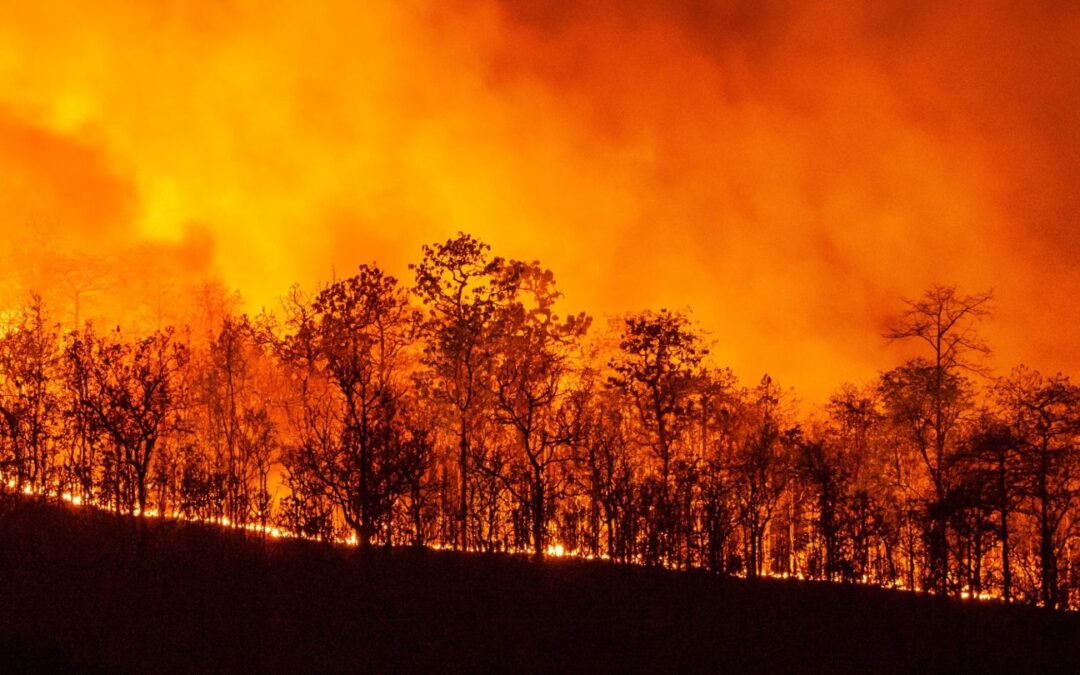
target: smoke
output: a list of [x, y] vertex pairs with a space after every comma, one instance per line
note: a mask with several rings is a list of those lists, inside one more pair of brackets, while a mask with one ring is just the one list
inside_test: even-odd
[[246, 1], [70, 3], [44, 0], [11, 10], [0, 28], [0, 172], [5, 174], [0, 216], [12, 239], [35, 223], [51, 223], [66, 249], [126, 266], [152, 257], [151, 278], [177, 277], [181, 296], [213, 277], [242, 292], [250, 309], [272, 304], [295, 279], [308, 284], [374, 259], [401, 276], [421, 245], [463, 229], [489, 241], [501, 255], [541, 260], [557, 273], [569, 306], [598, 314], [661, 306], [690, 306], [715, 341], [717, 357], [751, 380], [765, 371], [817, 400], [842, 379], [864, 379], [899, 358], [879, 337], [898, 300], [937, 280], [996, 292], [996, 318], [987, 331], [1003, 369], [1022, 359], [1045, 369], [1075, 369], [1080, 310], [1076, 305], [1080, 150], [1075, 114], [1080, 97], [1080, 13], [1073, 3], [1000, 3], [964, 9], [933, 3], [660, 2], [250, 2]]

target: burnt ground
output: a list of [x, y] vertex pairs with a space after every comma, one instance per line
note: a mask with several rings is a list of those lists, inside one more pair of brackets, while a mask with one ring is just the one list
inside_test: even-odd
[[459, 672], [503, 671], [732, 672], [1080, 672], [1080, 616], [1033, 608], [957, 601], [864, 587], [793, 581], [725, 579], [703, 573], [677, 572], [563, 559], [537, 563], [518, 557], [401, 549], [365, 551], [299, 541], [263, 540], [235, 532], [186, 523], [143, 521], [0, 496], [0, 671], [32, 671]]

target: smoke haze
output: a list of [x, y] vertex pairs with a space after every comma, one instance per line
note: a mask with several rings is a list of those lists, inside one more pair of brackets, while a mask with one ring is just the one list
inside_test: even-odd
[[[984, 3], [963, 10], [933, 2], [816, 3], [794, 2], [319, 2], [208, 0], [66, 2], [43, 0], [7, 8], [0, 29], [0, 223], [5, 239], [5, 303], [32, 286], [55, 298], [59, 318], [72, 321], [74, 289], [86, 287], [83, 314], [106, 311], [114, 294], [152, 323], [212, 286], [240, 290], [248, 310], [274, 304], [294, 280], [309, 285], [373, 259], [403, 278], [422, 244], [465, 230], [490, 243], [499, 255], [540, 260], [555, 271], [569, 306], [601, 315], [650, 307], [690, 307], [715, 341], [717, 358], [751, 381], [765, 371], [817, 401], [842, 380], [863, 380], [897, 359], [880, 335], [900, 301], [935, 281], [995, 292], [995, 320], [986, 328], [1001, 370], [1022, 360], [1045, 370], [1078, 370], [1080, 161], [1080, 5], [1067, 2]], [[108, 283], [86, 271], [95, 260]]]

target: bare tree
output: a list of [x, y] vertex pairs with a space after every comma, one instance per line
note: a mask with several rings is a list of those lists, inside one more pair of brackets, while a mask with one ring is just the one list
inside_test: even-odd
[[907, 307], [885, 336], [891, 341], [915, 340], [930, 351], [927, 386], [921, 388], [928, 399], [929, 414], [925, 428], [918, 420], [919, 449], [933, 480], [937, 503], [931, 515], [930, 549], [931, 584], [939, 591], [945, 591], [948, 580], [948, 539], [947, 524], [942, 512], [949, 484], [947, 455], [952, 448], [956, 417], [950, 406], [956, 402], [957, 382], [962, 371], [985, 373], [985, 369], [978, 357], [988, 356], [990, 349], [977, 333], [979, 323], [989, 315], [988, 307], [992, 297], [992, 292], [961, 295], [955, 286], [934, 285], [918, 300], [904, 300]]
[[614, 560], [626, 561], [632, 553], [630, 516], [633, 501], [634, 463], [630, 454], [629, 421], [616, 391], [603, 389], [595, 391], [590, 388], [591, 378], [586, 378], [587, 385], [579, 389], [578, 394], [582, 407], [578, 420], [576, 466], [575, 479], [589, 502], [589, 548], [594, 555], [604, 552]]

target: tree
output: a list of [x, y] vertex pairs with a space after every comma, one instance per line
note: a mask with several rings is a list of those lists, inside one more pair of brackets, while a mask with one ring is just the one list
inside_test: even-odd
[[695, 484], [687, 486], [691, 492], [689, 503], [691, 511], [680, 518], [691, 523], [699, 522], [703, 532], [696, 533], [691, 530], [687, 534], [692, 546], [696, 535], [696, 553], [709, 569], [719, 572], [727, 571], [729, 562], [725, 551], [736, 521], [729, 464], [738, 441], [738, 418], [742, 403], [737, 387], [737, 379], [729, 369], [712, 369], [704, 367], [699, 370], [694, 387], [694, 415], [697, 421], [689, 430], [692, 437], [696, 427], [696, 438], [690, 443], [696, 450], [685, 465], [684, 476], [693, 476]]
[[[969, 471], [982, 479], [989, 489], [987, 497], [990, 507], [998, 514], [997, 537], [1000, 546], [1002, 596], [1005, 602], [1011, 602], [1013, 598], [1010, 515], [1017, 505], [1019, 498], [1018, 474], [1020, 457], [1019, 448], [1020, 441], [1008, 423], [989, 411], [983, 411], [968, 441], [968, 448], [965, 454], [971, 465]], [[1003, 395], [1007, 398], [1007, 385], [1000, 381], [995, 387], [1000, 399]]]
[[1080, 496], [1080, 388], [1063, 375], [1046, 378], [1038, 372], [1021, 367], [1014, 370], [1008, 378], [999, 381], [997, 391], [1011, 430], [1019, 442], [1018, 472], [1019, 489], [1024, 498], [1024, 510], [1036, 521], [1039, 565], [1040, 599], [1045, 606], [1055, 608], [1061, 605], [1060, 558], [1070, 538], [1076, 535], [1076, 519], [1071, 516]]
[[242, 501], [247, 509], [239, 522], [247, 522], [249, 517], [254, 519], [260, 526], [260, 531], [265, 535], [272, 515], [273, 497], [270, 491], [269, 477], [273, 466], [277, 463], [280, 444], [276, 426], [265, 407], [246, 407], [239, 422], [238, 450], [246, 470], [242, 482], [246, 496]]
[[765, 375], [758, 386], [748, 393], [747, 405], [744, 410], [744, 431], [732, 462], [739, 522], [744, 529], [744, 547], [748, 574], [758, 576], [765, 571], [765, 559], [764, 540], [769, 526], [792, 477], [792, 454], [802, 438], [799, 427], [787, 425], [781, 413], [781, 393], [769, 376]]
[[108, 269], [104, 261], [98, 257], [82, 254], [74, 255], [56, 255], [52, 262], [50, 271], [58, 277], [65, 289], [70, 306], [72, 318], [71, 330], [79, 330], [88, 313], [87, 307], [92, 295], [106, 290], [110, 285]]
[[372, 265], [361, 265], [357, 275], [328, 285], [314, 300], [280, 351], [292, 360], [293, 366], [307, 373], [302, 381], [300, 439], [293, 461], [298, 472], [307, 474], [327, 493], [362, 546], [369, 546], [408, 484], [406, 470], [409, 460], [411, 431], [402, 424], [402, 388], [406, 380], [405, 353], [410, 341], [413, 322], [406, 295], [394, 279]]
[[[922, 381], [905, 392], [926, 398], [926, 415], [907, 419], [917, 427], [911, 429], [934, 485], [937, 500], [930, 512], [930, 584], [943, 593], [947, 587], [949, 565], [947, 521], [942, 509], [949, 484], [948, 467], [956, 429], [958, 394], [962, 389], [961, 371], [985, 372], [976, 357], [989, 355], [989, 348], [977, 334], [978, 324], [989, 314], [988, 307], [993, 293], [959, 294], [955, 286], [933, 285], [919, 300], [904, 300], [907, 308], [885, 336], [892, 341], [914, 340], [929, 349], [930, 361], [910, 361], [899, 379], [886, 380], [884, 387], [894, 394], [900, 392], [895, 386], [904, 381], [915, 385], [914, 377]], [[908, 397], [908, 404], [915, 403]]]
[[189, 360], [189, 346], [176, 339], [174, 328], [168, 328], [133, 341], [124, 340], [118, 331], [112, 336], [97, 336], [90, 326], [82, 331], [73, 333], [65, 353], [68, 367], [68, 387], [75, 400], [75, 410], [93, 429], [107, 437], [115, 451], [115, 495], [117, 506], [121, 504], [121, 483], [128, 482], [126, 508], [131, 512], [145, 513], [147, 506], [147, 475], [160, 441], [167, 431], [180, 428], [178, 415], [185, 393], [184, 370]]
[[822, 439], [806, 440], [799, 445], [796, 461], [796, 470], [802, 483], [809, 486], [816, 506], [815, 525], [823, 545], [822, 570], [826, 579], [834, 580], [841, 576], [844, 569], [841, 558], [841, 538], [844, 527], [845, 511], [849, 487], [850, 475], [836, 447]]
[[510, 481], [507, 486], [530, 511], [533, 552], [538, 559], [544, 555], [548, 515], [553, 498], [550, 469], [554, 464], [569, 461], [567, 450], [573, 440], [577, 413], [567, 395], [573, 349], [588, 328], [589, 320], [583, 313], [560, 319], [553, 310], [559, 296], [552, 273], [536, 264], [513, 261], [504, 267], [499, 283], [499, 300], [494, 319], [496, 331], [491, 383], [496, 420], [514, 431], [524, 463], [528, 495], [523, 495]]
[[668, 534], [675, 524], [670, 522], [672, 464], [679, 446], [680, 439], [692, 421], [692, 401], [696, 372], [707, 350], [685, 314], [663, 310], [656, 312], [648, 311], [625, 317], [619, 343], [619, 353], [608, 363], [612, 373], [608, 384], [626, 396], [636, 413], [640, 431], [639, 442], [648, 449], [656, 463], [656, 498], [654, 523], [660, 533], [651, 555], [662, 558], [671, 554]]
[[48, 324], [47, 315], [41, 298], [35, 294], [31, 296], [30, 304], [19, 312], [0, 337], [0, 418], [3, 422], [0, 438], [5, 442], [4, 468], [13, 478], [17, 491], [25, 487], [40, 490], [44, 489], [50, 479], [51, 463], [54, 453], [53, 444], [59, 432], [59, 418], [60, 400], [53, 382], [59, 359], [56, 333]]
[[204, 363], [200, 364], [201, 386], [199, 392], [205, 418], [205, 440], [215, 451], [214, 470], [221, 475], [222, 490], [220, 509], [233, 522], [239, 522], [246, 516], [247, 504], [243, 502], [244, 491], [241, 478], [243, 471], [240, 455], [240, 428], [244, 412], [244, 397], [248, 392], [248, 361], [244, 343], [244, 326], [240, 323], [227, 318], [222, 324], [217, 336], [208, 343]]
[[601, 553], [601, 530], [604, 536], [603, 550], [611, 559], [626, 562], [632, 553], [632, 532], [631, 517], [633, 496], [634, 468], [630, 455], [629, 420], [616, 392], [609, 390], [590, 391], [589, 387], [582, 387], [577, 394], [582, 400], [583, 409], [578, 418], [577, 440], [579, 451], [575, 459], [577, 467], [575, 478], [588, 500], [590, 513], [590, 549], [595, 556]]
[[469, 458], [474, 426], [489, 370], [490, 357], [488, 343], [497, 290], [492, 284], [503, 264], [502, 259], [489, 257], [490, 247], [469, 235], [461, 233], [442, 244], [423, 246], [423, 260], [418, 264], [409, 266], [415, 273], [415, 291], [429, 311], [424, 325], [425, 343], [425, 363], [434, 376], [434, 395], [457, 412], [459, 489], [457, 547], [463, 550], [468, 548], [469, 478]]
[[262, 498], [251, 483], [262, 469], [256, 464], [264, 464], [271, 458], [263, 452], [273, 447], [274, 432], [273, 425], [266, 413], [264, 400], [255, 389], [256, 361], [261, 355], [252, 338], [251, 328], [246, 317], [227, 316], [222, 319], [220, 329], [209, 342], [203, 357], [198, 363], [199, 385], [198, 392], [203, 424], [202, 432], [204, 441], [214, 452], [212, 470], [219, 478], [222, 496], [219, 513], [235, 523], [247, 523], [257, 499]]
[[[879, 387], [887, 417], [901, 442], [914, 451], [903, 459], [901, 470], [909, 475], [904, 489], [912, 490], [921, 501], [930, 526], [927, 532], [928, 559], [925, 571], [928, 586], [942, 593], [947, 590], [949, 566], [948, 545], [948, 514], [950, 492], [954, 485], [952, 454], [956, 452], [960, 441], [959, 429], [962, 416], [971, 406], [972, 392], [969, 381], [954, 372], [941, 375], [935, 367], [922, 359], [914, 359], [883, 374]], [[924, 469], [929, 485], [929, 492], [910, 476], [916, 461]], [[943, 446], [942, 438], [950, 441]]]
[[896, 464], [897, 456], [888, 452], [889, 444], [882, 437], [886, 432], [878, 392], [872, 388], [862, 391], [847, 383], [832, 395], [826, 407], [836, 444], [836, 459], [848, 483], [848, 523], [852, 552], [851, 562], [853, 577], [870, 579], [875, 573], [891, 581], [895, 578], [895, 565], [891, 555], [886, 554], [884, 568], [872, 569], [872, 550], [891, 551], [894, 533], [886, 513], [897, 511], [895, 491], [899, 480], [890, 480], [890, 476], [898, 476], [900, 469]]

